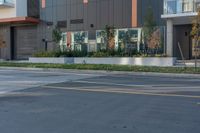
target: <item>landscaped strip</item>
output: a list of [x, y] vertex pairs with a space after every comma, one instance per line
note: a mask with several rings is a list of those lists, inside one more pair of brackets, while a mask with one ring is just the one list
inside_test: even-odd
[[156, 67], [142, 66], [138, 66], [120, 65], [103, 65], [85, 64], [46, 64], [28, 63], [21, 63], [5, 62], [1, 62], [0, 65], [0, 67], [19, 67], [36, 68], [49, 68], [66, 69], [70, 69], [87, 70], [98, 70], [115, 71], [123, 71], [140, 72], [149, 72], [166, 73], [185, 73], [196, 74], [200, 74], [200, 68], [197, 68], [195, 71], [195, 68], [191, 67], [183, 68], [185, 67]]

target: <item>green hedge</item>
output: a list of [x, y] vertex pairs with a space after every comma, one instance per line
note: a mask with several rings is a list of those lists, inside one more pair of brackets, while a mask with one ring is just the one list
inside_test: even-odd
[[87, 53], [89, 52], [77, 51], [66, 51], [62, 52], [60, 51], [44, 52], [39, 52], [33, 55], [33, 57], [134, 57], [132, 56], [137, 57], [167, 57], [164, 55], [148, 55], [140, 54], [140, 53], [135, 51], [131, 53], [126, 53], [118, 51], [111, 50], [109, 51], [103, 51], [95, 52], [91, 52]]

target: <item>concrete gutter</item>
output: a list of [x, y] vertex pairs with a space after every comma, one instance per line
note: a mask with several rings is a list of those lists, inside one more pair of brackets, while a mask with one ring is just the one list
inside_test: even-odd
[[136, 72], [120, 71], [114, 71], [98, 70], [84, 70], [68, 69], [62, 69], [46, 68], [35, 68], [19, 67], [0, 67], [0, 70], [13, 70], [30, 71], [37, 71], [54, 72], [71, 73], [79, 73], [96, 74], [103, 74], [107, 75], [114, 74], [121, 74], [134, 75], [132, 76], [136, 75], [139, 76], [139, 75], [143, 76], [147, 75], [145, 76], [149, 76], [166, 77], [174, 77], [172, 78], [176, 77], [178, 78], [179, 77], [184, 78], [182, 77], [189, 78], [200, 78], [200, 74], [188, 74], [172, 73], [164, 73], [148, 72]]

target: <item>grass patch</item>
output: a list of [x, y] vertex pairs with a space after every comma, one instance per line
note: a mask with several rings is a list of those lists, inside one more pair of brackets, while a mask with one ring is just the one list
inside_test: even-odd
[[166, 73], [185, 73], [196, 74], [200, 74], [200, 68], [197, 68], [195, 71], [195, 68], [189, 67], [185, 68], [181, 67], [157, 67], [139, 66], [119, 65], [103, 65], [85, 64], [47, 64], [29, 63], [20, 63], [4, 62], [0, 62], [0, 67], [19, 67], [36, 68], [49, 68], [66, 69], [70, 69], [87, 70], [98, 70], [115, 71], [122, 71], [139, 72], [149, 72]]

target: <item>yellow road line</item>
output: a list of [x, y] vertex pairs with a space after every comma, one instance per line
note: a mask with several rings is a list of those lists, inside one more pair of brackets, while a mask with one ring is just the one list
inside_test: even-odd
[[138, 84], [140, 85], [136, 84], [122, 84], [118, 83], [106, 82], [101, 82], [85, 81], [72, 81], [75, 83], [84, 83], [91, 84], [106, 85], [112, 85], [117, 86], [132, 87], [147, 87], [152, 89], [153, 88], [159, 88], [161, 87], [167, 89], [173, 88], [172, 87], [177, 89], [182, 88], [182, 89], [187, 88], [200, 89], [200, 87], [198, 86], [183, 86], [180, 84], [173, 85], [169, 86], [168, 84], [158, 84], [144, 85]]
[[142, 95], [153, 96], [158, 96], [173, 97], [178, 97], [189, 98], [193, 98], [200, 99], [200, 96], [185, 95], [171, 94], [163, 94], [155, 93], [139, 92], [132, 91], [114, 90], [98, 89], [94, 89], [78, 88], [74, 88], [64, 87], [48, 86], [42, 86], [40, 87], [51, 89], [56, 89], [71, 90], [79, 91], [92, 92], [96, 92], [111, 93], [126, 94]]

